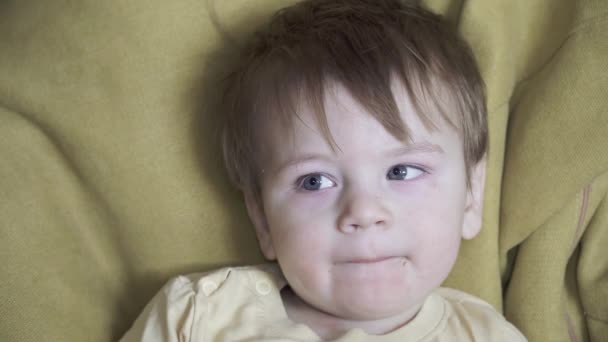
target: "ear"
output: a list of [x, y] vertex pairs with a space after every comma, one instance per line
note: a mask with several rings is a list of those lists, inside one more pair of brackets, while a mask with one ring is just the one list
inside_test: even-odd
[[245, 203], [248, 214], [254, 226], [260, 248], [266, 259], [271, 260], [276, 260], [276, 254], [273, 245], [266, 218], [262, 205], [256, 196], [250, 192], [245, 192], [244, 197]]
[[462, 230], [462, 237], [468, 240], [477, 236], [481, 229], [482, 224], [483, 204], [483, 200], [485, 187], [486, 173], [486, 159], [484, 158], [473, 167], [469, 176], [470, 178], [470, 189], [468, 189]]

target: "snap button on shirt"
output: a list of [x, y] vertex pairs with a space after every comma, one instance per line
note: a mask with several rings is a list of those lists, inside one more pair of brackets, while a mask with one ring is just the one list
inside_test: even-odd
[[266, 295], [270, 293], [271, 291], [271, 287], [269, 283], [265, 280], [261, 280], [256, 282], [256, 291], [261, 295]]
[[217, 284], [215, 282], [211, 281], [207, 281], [203, 283], [203, 291], [206, 296], [208, 296], [212, 294], [217, 288]]

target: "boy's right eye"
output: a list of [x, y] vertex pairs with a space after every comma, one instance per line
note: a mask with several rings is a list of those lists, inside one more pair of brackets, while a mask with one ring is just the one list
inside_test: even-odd
[[316, 173], [314, 174], [310, 174], [302, 177], [298, 182], [298, 189], [302, 189], [308, 191], [315, 191], [324, 189], [332, 187], [336, 185], [334, 182], [327, 177], [321, 174]]

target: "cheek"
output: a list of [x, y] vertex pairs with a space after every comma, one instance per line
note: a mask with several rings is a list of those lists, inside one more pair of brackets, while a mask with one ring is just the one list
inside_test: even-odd
[[464, 212], [464, 202], [465, 196], [457, 189], [448, 185], [442, 185], [437, 182], [429, 182], [420, 184], [401, 186], [396, 188], [397, 197], [391, 202], [396, 203], [394, 211], [398, 216], [400, 221], [408, 222], [411, 227], [424, 226], [428, 227], [429, 233], [450, 229], [461, 226]]
[[461, 240], [460, 236], [456, 234], [452, 234], [451, 236], [444, 236], [437, 238], [427, 240], [424, 244], [427, 248], [419, 253], [420, 259], [419, 265], [422, 276], [426, 281], [434, 286], [439, 286], [447, 277], [451, 271], [455, 263], [457, 258]]
[[328, 262], [331, 262], [331, 236], [322, 232], [321, 227], [314, 219], [302, 220], [298, 222], [294, 222], [292, 217], [287, 214], [290, 220], [283, 220], [281, 224], [274, 226], [272, 232], [272, 237], [278, 262], [284, 275], [293, 289], [302, 296], [307, 294], [308, 289], [321, 289], [326, 287], [327, 277]]
[[404, 239], [409, 242], [412, 263], [426, 283], [439, 285], [450, 271], [456, 259], [460, 245], [464, 206], [464, 197], [456, 187], [446, 190], [446, 186], [430, 183], [418, 189], [405, 203], [410, 203], [405, 210], [399, 211], [399, 224], [402, 228]]
[[292, 287], [299, 289], [316, 288], [325, 283], [328, 264], [332, 261], [333, 243], [335, 238], [330, 210], [326, 210], [327, 196], [316, 196], [316, 201], [309, 198], [294, 198], [286, 197], [278, 198], [267, 207], [267, 218], [275, 251], [281, 268]]
[[327, 229], [328, 225], [332, 224], [332, 210], [337, 192], [331, 189], [327, 191], [321, 191], [310, 193], [299, 193], [295, 191], [286, 191], [275, 195], [269, 198], [264, 204], [266, 208], [266, 213], [270, 227], [282, 227], [282, 230], [288, 230], [297, 234], [306, 234], [316, 230]]
[[422, 279], [428, 284], [432, 286], [439, 286], [445, 279], [451, 270], [457, 258], [461, 240], [461, 228], [462, 216], [457, 214], [446, 212], [440, 213], [436, 212], [435, 215], [430, 215], [428, 220], [419, 226], [417, 230], [414, 234], [416, 237], [416, 243], [412, 255], [412, 261], [420, 273]]
[[302, 260], [326, 256], [328, 252], [328, 247], [331, 242], [330, 225], [329, 218], [323, 216], [322, 211], [312, 207], [307, 203], [291, 201], [283, 201], [280, 206], [275, 206], [273, 210], [267, 213], [268, 222], [274, 246], [279, 258]]

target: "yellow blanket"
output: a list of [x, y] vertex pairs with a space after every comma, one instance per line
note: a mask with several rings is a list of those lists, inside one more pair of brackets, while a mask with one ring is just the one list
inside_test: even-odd
[[[217, 80], [237, 44], [271, 13], [292, 0], [105, 1], [27, 0], [0, 2], [0, 341], [106, 341], [118, 338], [168, 277], [180, 273], [208, 270], [221, 265], [262, 262], [253, 233], [237, 193], [229, 187], [217, 150]], [[606, 341], [608, 334], [608, 226], [608, 0], [428, 0], [428, 6], [452, 19], [473, 46], [488, 87], [491, 143], [483, 234], [463, 246], [461, 257], [446, 284], [480, 296], [503, 312], [532, 341]]]

